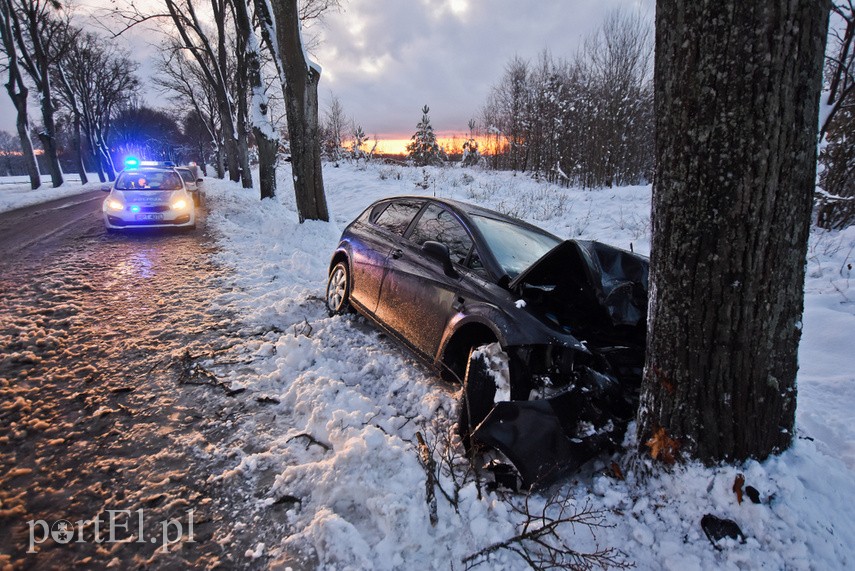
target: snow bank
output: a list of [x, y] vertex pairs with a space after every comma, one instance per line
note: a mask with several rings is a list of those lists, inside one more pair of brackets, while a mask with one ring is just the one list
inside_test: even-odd
[[34, 191], [30, 187], [28, 177], [0, 177], [0, 213], [57, 199], [75, 195], [99, 189], [101, 185], [97, 180], [97, 175], [90, 175], [90, 180], [96, 180], [83, 186], [78, 182], [66, 182], [58, 188], [53, 188], [50, 184], [50, 176], [42, 177], [42, 186]]

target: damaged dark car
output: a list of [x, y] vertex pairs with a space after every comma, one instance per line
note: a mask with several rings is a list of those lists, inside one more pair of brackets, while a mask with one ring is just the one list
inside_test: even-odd
[[446, 378], [463, 383], [459, 428], [465, 445], [499, 450], [514, 466], [525, 487], [543, 485], [577, 468], [598, 454], [617, 449], [636, 408], [644, 358], [646, 327], [648, 264], [647, 258], [596, 241], [564, 240], [530, 224], [487, 209], [452, 200], [408, 196], [383, 199], [370, 206], [345, 229], [330, 264], [325, 303], [332, 314], [354, 309], [372, 320], [441, 371]]

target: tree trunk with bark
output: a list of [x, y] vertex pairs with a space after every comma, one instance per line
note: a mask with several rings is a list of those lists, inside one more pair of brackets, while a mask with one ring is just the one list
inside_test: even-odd
[[[56, 143], [55, 109], [51, 100], [51, 95], [49, 87], [46, 89], [42, 89], [40, 93], [41, 102], [42, 128], [38, 133], [38, 137], [44, 151], [44, 154], [52, 180], [52, 186], [55, 188], [61, 186], [64, 181], [63, 173], [58, 156], [58, 149]], [[49, 81], [45, 79], [45, 84]]]
[[804, 271], [815, 177], [818, 109], [829, 0], [695, 0], [658, 0], [656, 14], [655, 99], [657, 172], [653, 192], [648, 349], [639, 416], [639, 446], [644, 453], [676, 448], [707, 463], [763, 458], [786, 449], [792, 441], [796, 403], [797, 354], [803, 307]]
[[300, 223], [307, 219], [329, 221], [329, 215], [324, 191], [321, 165], [318, 111], [318, 84], [321, 73], [320, 68], [308, 61], [302, 45], [296, 0], [271, 2], [278, 54], [273, 54], [280, 59], [286, 102], [286, 111], [291, 150], [293, 179]]
[[[265, 93], [261, 71], [261, 46], [252, 25], [246, 0], [235, 0], [236, 24], [245, 43], [244, 55], [245, 59], [246, 79], [251, 95], [250, 102], [252, 111], [251, 120], [253, 132], [258, 151], [260, 192], [260, 199], [274, 197], [276, 190], [276, 167], [278, 154], [279, 140], [270, 115], [269, 99]], [[270, 16], [265, 14], [261, 16], [266, 19]]]

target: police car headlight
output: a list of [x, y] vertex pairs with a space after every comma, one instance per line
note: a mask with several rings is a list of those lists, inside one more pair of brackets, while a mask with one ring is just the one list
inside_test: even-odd
[[107, 203], [107, 207], [109, 210], [120, 211], [124, 210], [124, 204], [117, 200], [113, 199], [108, 199]]
[[172, 204], [172, 208], [175, 210], [183, 210], [187, 208], [187, 203], [184, 199], [180, 199], [178, 200]]

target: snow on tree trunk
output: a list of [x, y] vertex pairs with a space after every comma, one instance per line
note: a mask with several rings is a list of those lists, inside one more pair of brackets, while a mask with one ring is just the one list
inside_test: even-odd
[[261, 0], [266, 6], [272, 18], [271, 23], [275, 33], [271, 34], [271, 42], [285, 92], [287, 121], [290, 141], [292, 169], [296, 200], [300, 222], [307, 220], [330, 220], [324, 190], [321, 164], [318, 98], [318, 84], [322, 70], [308, 58], [301, 40], [297, 4], [296, 0], [268, 1]]
[[235, 0], [237, 26], [246, 41], [245, 55], [247, 80], [251, 91], [251, 124], [258, 149], [260, 193], [261, 199], [273, 197], [276, 191], [276, 167], [279, 143], [279, 139], [270, 114], [269, 98], [265, 92], [261, 72], [261, 47], [251, 22], [248, 7], [244, 0]]
[[799, 0], [744, 2], [740, 0], [661, 0], [657, 3], [655, 73], [657, 174], [653, 192], [651, 279], [647, 357], [639, 416], [639, 447], [652, 453], [674, 442], [684, 453], [708, 463], [766, 457], [787, 448], [792, 441], [796, 400], [797, 351], [801, 329], [805, 262], [815, 176], [818, 106], [829, 1]]

